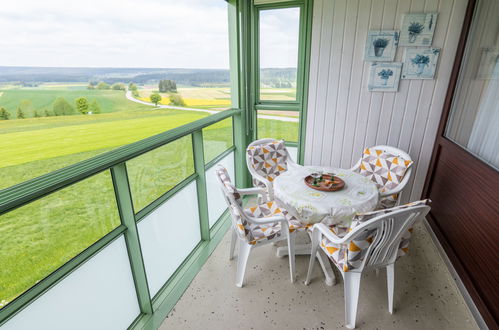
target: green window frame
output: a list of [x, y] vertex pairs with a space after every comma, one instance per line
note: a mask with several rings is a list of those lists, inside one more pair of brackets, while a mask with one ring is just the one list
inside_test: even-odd
[[[289, 142], [285, 143], [289, 146], [298, 147], [298, 163], [303, 164], [306, 123], [306, 107], [308, 100], [309, 69], [311, 40], [313, 0], [293, 0], [295, 1], [275, 2], [267, 1], [263, 3], [256, 3], [252, 1], [250, 15], [251, 27], [250, 42], [251, 56], [249, 65], [250, 67], [250, 85], [251, 119], [249, 125], [252, 132], [252, 140], [257, 139], [258, 133], [257, 116], [259, 110], [286, 111], [299, 111], [298, 141]], [[287, 100], [261, 100], [260, 95], [260, 24], [260, 15], [261, 11], [274, 9], [285, 9], [288, 8], [299, 8], [300, 11], [299, 22], [297, 76], [296, 97], [295, 101]]]

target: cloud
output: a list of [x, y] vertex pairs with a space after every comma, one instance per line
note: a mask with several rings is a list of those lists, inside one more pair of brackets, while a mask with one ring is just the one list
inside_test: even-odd
[[43, 0], [17, 0], [3, 3], [0, 13], [0, 37], [2, 48], [0, 55], [0, 65], [19, 66], [125, 67], [214, 68], [229, 68], [228, 42], [228, 23], [226, 3], [222, 0], [148, 0], [142, 1], [120, 0], [91, 0], [83, 1]]

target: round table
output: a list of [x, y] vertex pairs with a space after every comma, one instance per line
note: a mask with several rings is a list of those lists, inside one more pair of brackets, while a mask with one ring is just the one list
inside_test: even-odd
[[[348, 228], [355, 213], [373, 211], [377, 205], [379, 197], [379, 192], [377, 186], [368, 178], [349, 170], [328, 167], [306, 166], [295, 165], [297, 166], [290, 166], [287, 171], [276, 177], [273, 183], [274, 193], [274, 197], [278, 204], [285, 209], [291, 214], [298, 218], [300, 222], [307, 224], [322, 222], [327, 225], [340, 224]], [[333, 173], [345, 182], [345, 186], [342, 190], [331, 192], [319, 191], [309, 187], [304, 183], [304, 178], [314, 172], [319, 171], [326, 173]]]
[[[371, 211], [377, 206], [379, 195], [378, 188], [370, 179], [349, 170], [325, 167], [290, 165], [287, 171], [276, 177], [273, 183], [274, 195], [276, 202], [303, 223], [310, 224], [322, 222], [328, 225], [339, 224], [346, 227], [350, 226], [351, 221], [355, 213]], [[304, 178], [312, 173], [319, 171], [332, 173], [344, 180], [345, 186], [342, 190], [331, 192], [319, 191], [309, 187], [304, 183]], [[320, 248], [316, 256], [324, 272], [326, 285], [332, 286], [335, 282], [335, 276], [327, 257]], [[310, 255], [312, 249], [310, 244], [295, 245], [295, 255]], [[276, 254], [280, 257], [288, 254], [288, 247], [279, 247]]]

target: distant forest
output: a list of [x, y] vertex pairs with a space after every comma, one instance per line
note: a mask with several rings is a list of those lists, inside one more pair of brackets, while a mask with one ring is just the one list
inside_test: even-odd
[[[128, 83], [132, 82], [137, 84], [156, 83], [164, 79], [173, 80], [180, 86], [211, 87], [228, 86], [230, 82], [230, 78], [229, 70], [223, 69], [172, 69], [150, 68], [68, 68], [46, 67], [4, 67], [0, 66], [0, 82], [10, 82], [23, 84], [30, 86], [45, 82], [80, 82], [103, 81], [109, 84], [112, 84], [117, 82]], [[270, 68], [261, 70], [261, 81], [267, 87], [275, 87], [279, 88], [294, 87], [296, 84], [296, 68]]]

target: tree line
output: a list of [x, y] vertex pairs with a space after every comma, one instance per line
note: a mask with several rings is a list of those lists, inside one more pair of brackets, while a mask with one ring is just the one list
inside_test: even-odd
[[125, 91], [126, 89], [125, 84], [120, 82], [116, 83], [115, 83], [111, 85], [105, 82], [101, 81], [100, 82], [90, 81], [87, 87], [88, 90], [95, 90], [93, 89], [102, 90], [121, 90]]
[[[34, 110], [32, 114], [33, 118], [57, 116], [61, 116], [83, 114], [100, 114], [101, 110], [100, 106], [96, 100], [89, 102], [87, 98], [83, 97], [76, 98], [74, 106], [69, 103], [64, 97], [58, 97], [53, 103], [51, 110], [47, 109], [41, 110]], [[27, 100], [23, 100], [17, 108], [15, 118], [19, 119], [23, 119], [27, 118], [27, 113], [31, 105], [31, 101]], [[11, 119], [11, 113], [5, 108], [0, 106], [0, 120], [7, 120]]]

